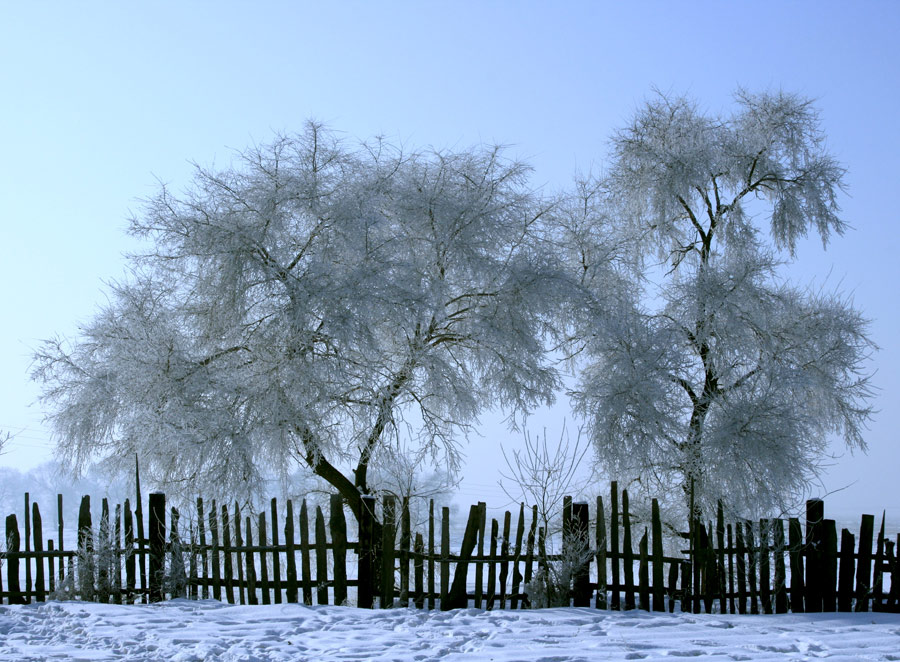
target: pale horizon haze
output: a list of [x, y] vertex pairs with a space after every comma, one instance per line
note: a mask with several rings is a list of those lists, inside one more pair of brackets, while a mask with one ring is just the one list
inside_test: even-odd
[[[815, 98], [830, 150], [848, 170], [842, 216], [852, 229], [823, 246], [817, 237], [804, 241], [784, 272], [793, 282], [843, 291], [871, 322], [870, 334], [880, 349], [871, 359], [876, 411], [867, 434], [868, 454], [851, 454], [839, 443], [815, 493], [826, 496], [826, 512], [882, 512], [900, 518], [898, 431], [900, 427], [900, 296], [900, 231], [895, 204], [900, 158], [900, 2], [775, 2], [755, 2], [223, 2], [0, 2], [0, 310], [0, 429], [14, 434], [0, 465], [26, 470], [51, 458], [53, 445], [29, 374], [32, 352], [44, 337], [70, 336], [104, 304], [105, 282], [125, 277], [125, 253], [137, 246], [125, 231], [129, 214], [163, 182], [180, 191], [189, 184], [193, 165], [227, 165], [234, 151], [269, 140], [275, 132], [301, 131], [306, 119], [320, 120], [352, 141], [381, 135], [409, 147], [463, 148], [483, 143], [508, 145], [507, 153], [533, 165], [532, 185], [549, 192], [570, 186], [574, 173], [603, 170], [609, 138], [655, 90], [692, 96], [704, 110], [728, 114], [739, 86], [751, 91], [784, 90]], [[512, 448], [522, 440], [489, 414], [468, 446], [461, 494], [500, 507], [507, 501], [495, 482], [503, 465], [498, 440]], [[570, 429], [577, 427], [564, 396], [553, 410], [536, 412], [528, 429], [558, 437], [564, 416]]]

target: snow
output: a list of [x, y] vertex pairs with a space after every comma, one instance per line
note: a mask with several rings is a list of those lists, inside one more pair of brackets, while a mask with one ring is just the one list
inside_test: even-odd
[[153, 605], [121, 606], [76, 602], [62, 602], [0, 607], [0, 660], [32, 661], [59, 660], [162, 660], [180, 662], [212, 660], [257, 662], [280, 660], [472, 660], [562, 662], [700, 657], [704, 660], [804, 660], [816, 658], [867, 660], [900, 660], [900, 615], [879, 613], [805, 614], [745, 616], [629, 613], [567, 608], [519, 611], [486, 611], [468, 609], [445, 612], [408, 609], [364, 610], [350, 607], [286, 605], [260, 606], [229, 606], [216, 601], [177, 600]]

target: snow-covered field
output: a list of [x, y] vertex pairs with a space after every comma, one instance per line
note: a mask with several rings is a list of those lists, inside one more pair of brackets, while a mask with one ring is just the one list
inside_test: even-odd
[[216, 601], [178, 601], [146, 606], [118, 606], [72, 602], [0, 607], [0, 661], [84, 660], [161, 660], [179, 662], [214, 660], [257, 662], [273, 660], [395, 660], [399, 661], [450, 660], [561, 662], [701, 657], [705, 660], [805, 660], [823, 658], [838, 660], [900, 660], [900, 615], [876, 613], [760, 616], [732, 616], [601, 612], [593, 609], [563, 609], [487, 612], [473, 609], [443, 612], [402, 609], [371, 611], [347, 607], [261, 606], [228, 606]]

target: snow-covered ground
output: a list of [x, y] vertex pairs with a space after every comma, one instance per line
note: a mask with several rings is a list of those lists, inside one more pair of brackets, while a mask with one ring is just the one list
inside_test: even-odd
[[900, 660], [900, 615], [878, 613], [757, 616], [683, 615], [603, 612], [591, 609], [562, 609], [488, 612], [471, 609], [441, 613], [406, 609], [371, 611], [347, 607], [261, 606], [228, 606], [216, 601], [175, 601], [147, 606], [118, 606], [71, 602], [0, 607], [0, 661], [84, 660], [161, 660], [177, 662], [220, 660], [255, 662], [274, 660], [394, 660], [398, 661], [451, 660], [562, 662], [700, 657], [706, 660], [805, 660], [823, 658], [838, 660]]

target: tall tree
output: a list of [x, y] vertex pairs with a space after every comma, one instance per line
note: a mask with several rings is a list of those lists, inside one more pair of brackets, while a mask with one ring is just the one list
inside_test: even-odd
[[300, 463], [334, 486], [358, 515], [361, 495], [370, 491], [369, 468], [384, 448], [410, 442], [455, 466], [459, 459], [459, 441], [485, 407], [500, 405], [514, 415], [552, 399], [559, 378], [544, 351], [557, 280], [551, 261], [530, 238], [544, 211], [527, 189], [527, 167], [505, 159], [498, 149], [405, 153], [380, 142], [349, 147], [318, 125], [310, 124], [301, 135], [280, 136], [273, 143], [241, 152], [237, 166], [221, 171], [197, 167], [193, 184], [180, 196], [163, 187], [131, 221], [131, 233], [150, 241], [148, 252], [131, 257], [133, 276], [110, 288], [110, 304], [71, 341], [58, 338], [46, 342], [37, 354], [36, 371], [62, 453], [79, 467], [98, 457], [127, 466], [137, 452], [143, 468], [164, 485], [191, 490], [252, 486], [263, 468], [285, 470]]
[[[862, 431], [871, 411], [866, 359], [874, 347], [866, 333], [867, 323], [842, 294], [797, 288], [781, 278], [781, 257], [793, 257], [798, 240], [812, 230], [826, 240], [846, 229], [836, 204], [845, 170], [827, 152], [817, 113], [809, 101], [790, 94], [752, 94], [740, 91], [734, 114], [724, 117], [701, 113], [689, 99], [661, 95], [647, 103], [612, 141], [612, 160], [606, 177], [581, 186], [578, 204], [570, 205], [568, 225], [577, 229], [573, 263], [586, 274], [593, 246], [626, 246], [637, 301], [606, 321], [588, 320], [581, 336], [588, 359], [575, 398], [602, 461], [614, 475], [635, 480], [651, 495], [675, 493], [694, 516], [711, 510], [718, 499], [747, 513], [782, 507], [814, 480], [832, 434], [839, 434], [851, 448], [865, 448]], [[769, 240], [756, 220], [767, 216]]]

